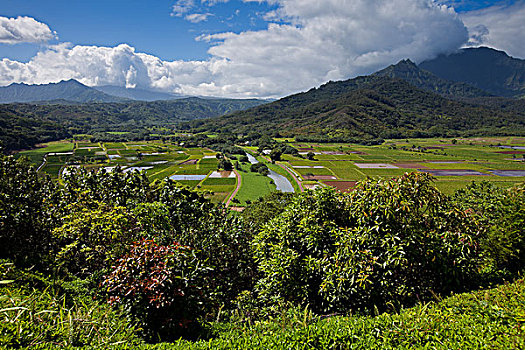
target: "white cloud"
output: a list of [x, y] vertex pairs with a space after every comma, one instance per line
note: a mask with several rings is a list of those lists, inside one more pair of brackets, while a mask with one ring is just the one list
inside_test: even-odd
[[[277, 97], [308, 89], [330, 80], [346, 79], [362, 74], [367, 74], [404, 58], [420, 61], [455, 50], [467, 42], [469, 34], [454, 10], [427, 0], [269, 0], [279, 6], [274, 15], [277, 19], [285, 19], [289, 24], [270, 23], [266, 30], [200, 36], [196, 39], [210, 42], [210, 59], [203, 61], [164, 61], [154, 56], [135, 52], [134, 48], [124, 44], [111, 48], [104, 47], [60, 45], [45, 50], [26, 63], [5, 59], [0, 62], [0, 86], [13, 82], [42, 83], [74, 78], [88, 85], [102, 85], [107, 84], [161, 89], [185, 94], [236, 97]], [[179, 16], [191, 15], [184, 7], [193, 1], [177, 1]]]
[[193, 23], [197, 23], [205, 21], [213, 14], [209, 13], [193, 13], [195, 14], [190, 14], [185, 16], [185, 19]]
[[[198, 23], [206, 20], [212, 14], [208, 13], [199, 13], [203, 8], [203, 5], [209, 7], [214, 6], [219, 3], [226, 3], [230, 0], [200, 0], [200, 5], [193, 0], [177, 0], [172, 7], [172, 11], [171, 16], [178, 17], [183, 17], [187, 20], [193, 23]], [[197, 13], [194, 13], [195, 10]]]
[[172, 16], [181, 17], [185, 14], [191, 11], [195, 5], [194, 1], [192, 0], [178, 0], [172, 7]]
[[8, 44], [27, 43], [43, 43], [51, 40], [56, 37], [56, 33], [51, 31], [48, 25], [37, 21], [33, 18], [20, 16], [15, 18], [0, 17], [0, 43]]
[[468, 28], [471, 39], [469, 43], [474, 46], [483, 45], [506, 51], [509, 55], [522, 58], [525, 58], [525, 1], [520, 0], [510, 5], [500, 5], [491, 7], [481, 10], [465, 13], [461, 17]]
[[420, 61], [455, 50], [467, 41], [467, 30], [453, 9], [424, 0], [324, 0], [279, 0], [279, 8], [272, 16], [292, 22], [288, 24], [270, 24], [266, 31], [250, 31], [238, 34], [226, 33], [205, 36], [199, 38], [220, 41], [208, 51], [214, 56], [225, 59], [238, 69], [233, 73], [237, 76], [243, 72], [249, 77], [257, 79], [263, 86], [277, 88], [276, 94], [302, 90], [329, 80], [341, 79], [369, 73], [404, 58]]

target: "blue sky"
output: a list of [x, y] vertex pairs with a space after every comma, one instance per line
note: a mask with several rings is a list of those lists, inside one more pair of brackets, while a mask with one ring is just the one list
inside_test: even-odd
[[[81, 45], [113, 46], [126, 42], [140, 51], [152, 54], [166, 60], [185, 59], [206, 59], [209, 45], [203, 42], [197, 42], [194, 38], [200, 34], [229, 31], [240, 32], [247, 30], [258, 30], [266, 28], [267, 24], [260, 15], [275, 7], [264, 3], [234, 1], [208, 6], [197, 3], [192, 13], [214, 13], [205, 21], [195, 23], [172, 15], [175, 0], [156, 0], [152, 1], [140, 0], [92, 0], [88, 1], [68, 0], [1, 0], [0, 5], [0, 16], [10, 17], [29, 16], [49, 25], [52, 30], [56, 31], [61, 42], [70, 42]], [[0, 45], [0, 57], [27, 61], [40, 49], [39, 45]]]
[[[152, 1], [126, 0], [87, 1], [68, 0], [1, 0], [0, 5], [0, 86], [14, 82], [43, 83], [73, 78], [89, 85], [108, 84], [193, 94], [238, 97], [277, 97], [304, 90], [330, 80], [342, 79], [369, 73], [408, 57], [417, 62], [470, 45], [485, 45], [504, 50], [516, 57], [525, 57], [525, 0], [480, 1], [466, 0], [437, 0], [432, 3], [426, 0], [159, 0]], [[443, 4], [455, 8], [455, 13], [439, 7]]]

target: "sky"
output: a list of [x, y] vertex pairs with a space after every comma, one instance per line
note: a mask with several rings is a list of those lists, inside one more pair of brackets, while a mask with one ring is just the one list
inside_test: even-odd
[[371, 73], [406, 58], [419, 62], [469, 46], [487, 46], [506, 51], [511, 56], [525, 59], [525, 0], [226, 0], [93, 0], [89, 1], [71, 0], [1, 0], [0, 5], [0, 87], [15, 83], [40, 84], [75, 79], [89, 86], [113, 85], [171, 92], [188, 95], [246, 98], [276, 98], [307, 90], [331, 80], [340, 80]]

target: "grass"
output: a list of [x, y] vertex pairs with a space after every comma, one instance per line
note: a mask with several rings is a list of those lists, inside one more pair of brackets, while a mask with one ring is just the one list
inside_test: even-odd
[[[440, 169], [474, 170], [487, 174], [491, 174], [488, 170], [525, 170], [525, 162], [513, 161], [511, 155], [496, 153], [504, 150], [493, 146], [498, 144], [507, 145], [524, 145], [524, 138], [508, 137], [491, 137], [485, 138], [458, 139], [455, 145], [451, 139], [427, 139], [387, 140], [383, 145], [375, 146], [368, 146], [347, 144], [289, 143], [296, 148], [304, 147], [311, 148], [316, 152], [330, 151], [345, 152], [357, 151], [365, 154], [356, 154], [334, 155], [319, 154], [315, 156], [318, 161], [309, 161], [305, 159], [286, 154], [282, 157], [284, 162], [297, 172], [303, 175], [310, 173], [316, 175], [335, 175], [342, 180], [361, 180], [367, 177], [392, 177], [401, 175], [419, 168]], [[436, 177], [436, 185], [446, 193], [451, 193], [472, 181], [490, 181], [505, 187], [525, 181], [525, 177], [502, 177], [493, 175], [481, 177], [471, 176], [458, 176]], [[417, 163], [413, 169], [358, 169], [353, 162], [374, 163]], [[327, 169], [294, 169], [293, 166], [322, 165]], [[461, 163], [437, 164], [431, 161], [445, 161]], [[440, 147], [443, 149], [428, 149], [420, 151], [421, 147]]]
[[201, 181], [199, 180], [179, 180], [175, 181], [183, 185], [188, 186], [192, 188], [196, 187]]
[[276, 317], [255, 322], [248, 320], [236, 323], [214, 324], [215, 338], [193, 342], [181, 340], [172, 344], [142, 345], [140, 349], [385, 349], [523, 349], [525, 345], [525, 282], [520, 280], [492, 289], [462, 294], [431, 303], [423, 304], [392, 314], [382, 314], [378, 316], [335, 316], [323, 318], [315, 317], [307, 310], [290, 310]]
[[72, 152], [74, 145], [74, 143], [65, 141], [60, 141], [56, 142], [51, 142], [40, 145], [43, 146], [32, 150], [28, 150], [24, 151], [18, 153], [17, 156], [25, 156], [29, 158], [31, 162], [40, 165], [43, 161], [44, 155], [47, 153], [55, 153]]
[[120, 142], [114, 143], [110, 142], [108, 143], [104, 143], [104, 147], [107, 149], [124, 149], [126, 148], [124, 144]]
[[129, 132], [106, 132], [107, 134], [114, 135], [125, 135], [131, 133]]
[[52, 178], [57, 179], [59, 175], [60, 170], [62, 167], [62, 165], [60, 164], [46, 164], [41, 170], [51, 176]]
[[34, 290], [24, 287], [7, 286], [0, 288], [0, 316], [2, 320], [0, 324], [0, 343], [3, 348], [66, 348], [88, 346], [99, 348], [107, 348], [117, 344], [125, 343], [129, 346], [138, 344], [142, 342], [138, 337], [136, 328], [129, 322], [123, 314], [112, 309], [109, 305], [93, 301], [88, 298], [72, 300], [64, 295], [57, 295], [49, 289], [39, 290]]
[[215, 185], [225, 185], [234, 186], [236, 183], [236, 178], [207, 178], [203, 183], [203, 185], [207, 186], [210, 185], [210, 186]]
[[307, 174], [320, 175], [334, 176], [334, 174], [330, 169], [326, 168], [293, 168], [294, 171], [302, 175], [303, 176]]
[[202, 187], [200, 188], [205, 189], [215, 192], [213, 193], [228, 193], [232, 192], [235, 188], [235, 186], [233, 185], [208, 185], [204, 184], [200, 186]]
[[238, 193], [235, 197], [235, 199], [239, 200], [242, 205], [245, 205], [247, 200], [252, 201], [264, 196], [276, 190], [276, 186], [271, 183], [271, 179], [266, 176], [256, 173], [250, 172], [250, 163], [246, 163], [241, 165], [243, 171], [238, 172], [241, 176], [241, 186]]

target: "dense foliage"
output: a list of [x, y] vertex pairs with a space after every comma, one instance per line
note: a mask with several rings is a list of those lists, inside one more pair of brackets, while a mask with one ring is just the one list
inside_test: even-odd
[[[522, 186], [507, 190], [496, 190], [484, 184], [474, 185], [452, 197], [445, 196], [435, 188], [429, 175], [415, 173], [388, 180], [368, 180], [361, 183], [350, 193], [340, 193], [330, 189], [308, 191], [299, 195], [274, 194], [251, 204], [244, 213], [237, 215], [213, 204], [200, 194], [168, 180], [150, 183], [144, 173], [95, 172], [80, 168], [64, 176], [60, 185], [38, 176], [35, 169], [22, 160], [2, 155], [0, 178], [0, 242], [2, 262], [0, 313], [4, 321], [0, 327], [1, 342], [10, 346], [26, 346], [48, 343], [69, 346], [93, 344], [100, 347], [123, 341], [127, 346], [145, 341], [173, 340], [181, 335], [190, 339], [214, 334], [207, 324], [214, 320], [229, 320], [234, 335], [238, 326], [282, 316], [290, 310], [303, 310], [305, 319], [315, 320], [314, 329], [330, 332], [359, 324], [387, 330], [393, 317], [409, 324], [416, 322], [408, 314], [379, 318], [351, 318], [351, 324], [325, 325], [316, 318], [327, 314], [374, 313], [392, 311], [454, 292], [476, 288], [498, 277], [515, 278], [524, 267], [522, 234], [525, 202]], [[466, 325], [465, 310], [447, 313]], [[283, 339], [291, 341], [302, 332], [288, 331]], [[497, 320], [482, 325], [508, 329]], [[331, 337], [338, 344], [346, 344], [354, 339]], [[436, 316], [419, 307], [421, 315]], [[396, 341], [387, 335], [385, 341]]]
[[525, 238], [524, 234], [525, 222], [525, 189], [523, 185], [507, 190], [502, 189], [489, 182], [473, 183], [466, 188], [458, 191], [454, 197], [455, 202], [466, 210], [470, 211], [471, 215], [477, 222], [482, 231], [482, 237], [480, 241], [489, 260], [498, 270], [507, 269], [513, 272], [521, 271], [525, 263]]
[[46, 121], [14, 114], [4, 111], [0, 111], [0, 146], [4, 147], [3, 151], [7, 151], [32, 148], [37, 144], [57, 140], [64, 139], [71, 136], [65, 127], [53, 121]]
[[[167, 101], [145, 102], [137, 101], [117, 103], [56, 104], [8, 104], [0, 105], [0, 138], [7, 150], [13, 150], [33, 147], [37, 143], [61, 139], [76, 134], [93, 134], [95, 139], [116, 140], [128, 139], [135, 140], [149, 136], [148, 128], [156, 128], [155, 133], [169, 134], [179, 122], [215, 117], [262, 104], [262, 100], [203, 99], [199, 98], [187, 98], [177, 100]], [[118, 132], [118, 134], [109, 134], [105, 132]]]
[[40, 264], [41, 252], [47, 252], [50, 248], [50, 219], [46, 212], [47, 205], [56, 190], [56, 185], [48, 177], [39, 177], [34, 169], [27, 160], [23, 159], [16, 160], [12, 157], [0, 156], [0, 257], [4, 258], [8, 257], [17, 262], [24, 262], [28, 264]]
[[371, 181], [363, 182], [349, 195], [340, 194], [331, 190], [319, 190], [296, 198], [283, 214], [267, 224], [254, 239], [255, 253], [262, 275], [256, 289], [267, 302], [283, 300], [306, 305], [318, 312], [345, 312], [358, 309], [364, 310], [385, 309], [388, 304], [408, 304], [419, 299], [428, 299], [432, 293], [444, 293], [461, 288], [471, 276], [475, 274], [479, 265], [477, 241], [477, 227], [471, 224], [471, 220], [433, 187], [427, 174], [410, 174], [394, 180], [382, 182]]

